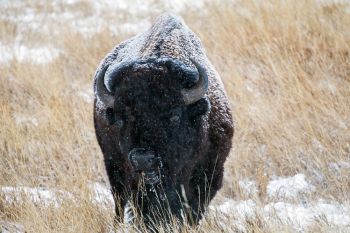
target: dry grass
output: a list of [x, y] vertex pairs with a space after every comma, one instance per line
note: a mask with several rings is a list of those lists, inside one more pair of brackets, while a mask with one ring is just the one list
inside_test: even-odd
[[[221, 75], [232, 104], [236, 127], [232, 152], [226, 164], [225, 184], [216, 201], [228, 196], [240, 201], [251, 197], [259, 206], [267, 203], [266, 184], [275, 176], [291, 176], [302, 172], [317, 189], [306, 200], [325, 199], [345, 203], [350, 201], [350, 168], [341, 167], [336, 171], [329, 169], [329, 164], [342, 162], [350, 163], [350, 22], [349, 6], [340, 3], [324, 4], [312, 1], [251, 1], [233, 2], [226, 0], [219, 3], [206, 3], [203, 12], [189, 8], [181, 13], [187, 23], [201, 37], [209, 56]], [[71, 4], [58, 3], [53, 8], [51, 3], [32, 3], [26, 0], [20, 8], [12, 5], [0, 9], [0, 14], [7, 17], [23, 14], [29, 7], [37, 14], [44, 14], [37, 27], [9, 20], [4, 17], [0, 17], [0, 41], [4, 44], [15, 42], [31, 46], [52, 45], [63, 51], [53, 62], [45, 64], [32, 64], [27, 61], [12, 60], [8, 65], [0, 64], [0, 186], [21, 186], [57, 188], [76, 194], [80, 198], [73, 203], [66, 199], [59, 208], [44, 207], [28, 202], [10, 205], [0, 196], [0, 219], [23, 224], [26, 232], [105, 232], [113, 217], [113, 210], [95, 207], [89, 200], [89, 191], [87, 184], [91, 181], [107, 182], [102, 157], [96, 141], [92, 121], [92, 104], [89, 99], [92, 95], [92, 76], [102, 57], [118, 43], [132, 35], [126, 32], [115, 35], [103, 24], [99, 33], [87, 38], [58, 20], [54, 21], [48, 15], [52, 13], [72, 12], [86, 18], [95, 10], [86, 2]], [[124, 22], [135, 22], [140, 18], [152, 19], [168, 6], [158, 1], [153, 3], [161, 10], [151, 10], [147, 13], [129, 14], [127, 10], [120, 10], [117, 17], [113, 12], [104, 12], [109, 23], [117, 25]], [[277, 219], [266, 221], [257, 213], [257, 218], [245, 223], [249, 232], [294, 232], [293, 228], [287, 224], [281, 224]], [[240, 231], [234, 225], [230, 225], [230, 220], [213, 214], [197, 229], [185, 228], [182, 232], [213, 232]], [[350, 228], [346, 226], [337, 228], [320, 219], [317, 225], [310, 227], [310, 232], [346, 232]], [[245, 194], [237, 183], [244, 179], [255, 180], [260, 191], [253, 196]]]

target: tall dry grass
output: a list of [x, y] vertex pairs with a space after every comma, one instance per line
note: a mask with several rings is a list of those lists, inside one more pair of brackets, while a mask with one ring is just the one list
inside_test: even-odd
[[[189, 8], [181, 14], [188, 24], [201, 38], [209, 57], [221, 75], [232, 105], [236, 128], [232, 151], [226, 163], [224, 186], [214, 202], [226, 197], [242, 200], [251, 197], [259, 206], [267, 202], [266, 185], [273, 176], [288, 176], [303, 172], [317, 189], [306, 200], [322, 198], [343, 203], [350, 201], [350, 169], [341, 166], [336, 172], [329, 169], [329, 163], [350, 162], [350, 19], [349, 8], [346, 4], [334, 3], [325, 4], [313, 1], [228, 1], [207, 2], [201, 11]], [[129, 37], [132, 33], [114, 35], [103, 26], [99, 33], [87, 38], [63, 24], [45, 16], [37, 28], [25, 27], [2, 16], [0, 20], [0, 42], [6, 43], [16, 42], [34, 46], [50, 44], [63, 51], [55, 61], [45, 64], [33, 64], [29, 62], [13, 60], [7, 65], [0, 64], [0, 186], [23, 186], [57, 188], [71, 192], [79, 198], [73, 202], [67, 198], [59, 208], [39, 206], [29, 201], [19, 204], [8, 204], [0, 193], [0, 220], [22, 223], [26, 232], [105, 232], [113, 219], [113, 208], [96, 207], [89, 200], [90, 192], [87, 184], [92, 181], [107, 182], [100, 150], [96, 142], [92, 121], [92, 76], [100, 60], [116, 44]], [[11, 17], [22, 13], [29, 7], [38, 13], [76, 12], [83, 17], [90, 15], [94, 8], [84, 1], [68, 5], [63, 2], [54, 7], [49, 2], [33, 3], [27, 0], [22, 7], [8, 6], [0, 9], [0, 14]], [[172, 229], [163, 231], [204, 232], [240, 231], [229, 220], [213, 214], [196, 229], [187, 226], [180, 230]], [[266, 221], [257, 215], [257, 219], [245, 223], [249, 232], [294, 232], [292, 227], [276, 220]], [[158, 10], [130, 18], [127, 10], [120, 10], [117, 17], [113, 19], [115, 12], [106, 11], [104, 16], [116, 24], [144, 18], [154, 19], [167, 5], [160, 1], [155, 1]], [[257, 195], [251, 196], [243, 192], [237, 182], [247, 178], [257, 182], [259, 190]], [[348, 227], [335, 228], [320, 220], [318, 224], [310, 228], [310, 232], [346, 232]], [[218, 218], [226, 224], [219, 224]]]

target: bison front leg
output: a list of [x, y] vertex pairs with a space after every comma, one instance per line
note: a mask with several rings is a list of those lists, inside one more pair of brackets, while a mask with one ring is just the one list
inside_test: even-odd
[[206, 166], [198, 165], [194, 171], [190, 182], [191, 186], [191, 198], [190, 202], [193, 215], [194, 222], [197, 223], [201, 219], [206, 207], [207, 207], [212, 198], [213, 198], [222, 185], [223, 179], [223, 161], [214, 160], [212, 161], [207, 161]]
[[127, 202], [127, 193], [125, 185], [124, 186], [125, 180], [125, 173], [121, 167], [122, 166], [117, 166], [116, 164], [107, 162], [105, 161], [106, 168], [109, 179], [114, 200], [115, 204], [115, 214], [116, 212], [115, 221], [118, 222], [123, 222], [124, 218], [124, 209]]

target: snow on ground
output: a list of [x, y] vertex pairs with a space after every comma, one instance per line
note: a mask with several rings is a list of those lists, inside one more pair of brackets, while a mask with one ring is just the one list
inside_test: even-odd
[[17, 203], [22, 203], [24, 200], [24, 198], [28, 198], [32, 203], [40, 205], [48, 206], [52, 205], [59, 208], [60, 202], [60, 197], [63, 197], [73, 199], [73, 195], [65, 191], [50, 189], [34, 187], [16, 186], [18, 187], [5, 186], [0, 188], [0, 195], [3, 196], [5, 201], [10, 204]]
[[240, 180], [238, 183], [243, 192], [247, 195], [257, 195], [258, 191], [258, 189], [255, 182], [248, 179], [242, 179], [244, 180]]
[[[218, 221], [216, 222], [223, 228], [221, 229], [226, 229], [227, 225], [227, 219], [230, 223], [230, 228], [232, 224], [241, 232], [246, 232], [245, 224], [246, 220], [255, 218], [256, 204], [253, 200], [236, 201], [232, 199], [227, 198], [222, 204], [218, 205], [209, 205], [209, 212], [215, 215]], [[223, 218], [224, 216], [229, 218]]]
[[[274, 198], [278, 197], [279, 201], [272, 201], [265, 203], [256, 203], [253, 199], [243, 200], [235, 200], [226, 198], [218, 204], [208, 206], [209, 210], [208, 217], [213, 216], [218, 219], [218, 224], [225, 229], [228, 221], [237, 227], [241, 231], [245, 233], [246, 221], [255, 219], [258, 217], [267, 222], [276, 221], [283, 224], [292, 226], [298, 231], [305, 232], [310, 225], [324, 222], [331, 226], [335, 226], [350, 227], [350, 203], [343, 203], [332, 201], [322, 200], [322, 199], [298, 202], [294, 202], [290, 201], [289, 197], [295, 198], [309, 190], [314, 190], [313, 186], [307, 182], [303, 174], [298, 174], [291, 177], [277, 178], [269, 182], [268, 187], [268, 196]], [[62, 198], [67, 198], [73, 200], [75, 196], [70, 192], [54, 189], [27, 187], [22, 187], [0, 187], [0, 195], [6, 203], [22, 203], [24, 195], [31, 201], [36, 204], [41, 204], [45, 206], [52, 205], [59, 208]], [[91, 200], [95, 205], [113, 209], [114, 207], [114, 201], [109, 186], [98, 182], [91, 182], [87, 184], [91, 191]], [[243, 180], [240, 185], [244, 189], [256, 191], [257, 189], [254, 181], [247, 180]], [[125, 223], [129, 222], [132, 217], [130, 214], [130, 205], [125, 210]]]
[[40, 64], [50, 63], [51, 62], [59, 56], [60, 52], [61, 51], [57, 49], [52, 47], [47, 46], [37, 47], [32, 47], [32, 48], [16, 43], [5, 45], [0, 42], [0, 63], [8, 64], [8, 63], [14, 59], [15, 59], [20, 62], [26, 62]]
[[[35, 204], [47, 206], [52, 205], [56, 207], [59, 207], [63, 199], [75, 200], [75, 196], [71, 193], [63, 190], [33, 187], [18, 186], [16, 187], [8, 186], [0, 187], [0, 197], [3, 197], [4, 201], [11, 204], [14, 203], [23, 203], [24, 199], [26, 199], [31, 202]], [[114, 202], [113, 197], [110, 191], [109, 187], [101, 183], [96, 182], [92, 182], [87, 185], [90, 189], [92, 194], [91, 199], [92, 203], [97, 204], [95, 205], [106, 207], [110, 206], [114, 207]]]
[[16, 124], [19, 125], [29, 125], [38, 126], [38, 119], [32, 116], [18, 115], [20, 114], [14, 114], [13, 116]]
[[267, 186], [267, 194], [270, 199], [296, 198], [299, 194], [308, 193], [312, 193], [315, 189], [315, 187], [308, 182], [306, 181], [305, 176], [304, 174], [298, 174], [292, 177], [278, 177], [275, 179], [270, 181]]
[[24, 226], [20, 224], [11, 222], [0, 221], [0, 232], [3, 233], [20, 233], [25, 232], [24, 230]]
[[[195, 9], [204, 15], [206, 11], [204, 0], [193, 1], [191, 2], [185, 0], [171, 1], [159, 1], [121, 0], [117, 1], [109, 0], [76, 0], [54, 1], [49, 2], [42, 0], [38, 0], [35, 5], [22, 1], [0, 1], [0, 3], [3, 9], [10, 9], [0, 13], [0, 19], [12, 23], [16, 24], [16, 43], [10, 44], [0, 40], [0, 63], [8, 64], [11, 60], [16, 59], [20, 62], [28, 62], [41, 64], [50, 62], [59, 56], [60, 53], [65, 52], [49, 44], [43, 44], [36, 47], [30, 46], [26, 44], [28, 34], [41, 34], [47, 38], [47, 42], [51, 41], [55, 41], [68, 31], [70, 33], [78, 33], [86, 38], [90, 38], [105, 29], [113, 35], [128, 34], [137, 34], [145, 30], [151, 26], [151, 19], [150, 15], [158, 15], [166, 11], [172, 11], [176, 13], [180, 13], [190, 8]], [[245, 70], [249, 70], [248, 76], [259, 77], [259, 70], [262, 68], [253, 63], [252, 66]], [[245, 17], [253, 14], [237, 4], [234, 9], [240, 14]], [[326, 82], [319, 85], [329, 88], [332, 93], [336, 91], [335, 84]], [[248, 91], [256, 90], [255, 84], [248, 80], [246, 84]], [[323, 4], [330, 1], [319, 1]], [[257, 94], [260, 92], [255, 91], [253, 93]]]
[[290, 224], [294, 226], [299, 230], [303, 230], [312, 224], [315, 224], [319, 221], [326, 221], [328, 225], [345, 226], [350, 226], [350, 204], [347, 205], [336, 202], [328, 203], [323, 200], [318, 200], [317, 202], [313, 202], [306, 204], [294, 204], [283, 202], [270, 203], [263, 208], [263, 212], [268, 219], [273, 216], [277, 216], [284, 224]]
[[78, 90], [77, 95], [81, 97], [85, 102], [91, 104], [89, 103], [93, 103], [93, 98], [94, 100], [93, 89], [91, 87], [88, 87], [84, 88], [78, 88], [81, 90]]
[[342, 161], [340, 161], [336, 163], [332, 163], [328, 164], [328, 168], [332, 171], [339, 173], [342, 169], [346, 170], [350, 170], [350, 162]]
[[[211, 206], [211, 210], [215, 212], [217, 217], [219, 212], [227, 216], [230, 222], [243, 232], [247, 230], [244, 223], [249, 220], [254, 220], [258, 216], [266, 221], [276, 221], [286, 225], [290, 225], [300, 232], [304, 232], [310, 225], [325, 221], [328, 225], [339, 226], [350, 226], [350, 203], [344, 204], [336, 202], [328, 202], [324, 200], [313, 201], [307, 204], [298, 204], [279, 201], [281, 202], [271, 202], [264, 206], [259, 206], [252, 200], [235, 201], [231, 199], [226, 199], [223, 203], [217, 206]], [[220, 225], [225, 226], [225, 222], [219, 222]]]
[[[203, 0], [197, 1], [190, 4], [186, 1], [168, 1], [163, 4], [138, 0], [123, 0], [119, 1], [105, 0], [91, 1], [67, 0], [60, 3], [53, 1], [50, 3], [43, 1], [36, 2], [42, 5], [41, 11], [31, 5], [26, 5], [25, 2], [17, 1], [3, 1], [2, 6], [13, 10], [17, 13], [12, 15], [11, 10], [3, 11], [6, 13], [0, 15], [0, 19], [12, 23], [16, 23], [16, 38], [10, 44], [0, 40], [0, 63], [7, 64], [14, 59], [20, 62], [27, 62], [41, 64], [49, 63], [55, 59], [64, 52], [50, 44], [42, 44], [36, 47], [30, 46], [26, 44], [27, 38], [27, 34], [35, 33], [36, 34], [40, 33], [47, 38], [47, 43], [51, 41], [57, 41], [65, 31], [62, 31], [62, 25], [65, 25], [63, 29], [75, 33], [80, 33], [84, 38], [89, 38], [107, 28], [112, 35], [129, 34], [137, 34], [148, 29], [151, 25], [150, 15], [153, 13], [157, 15], [161, 14], [164, 10], [170, 10], [178, 13], [189, 7], [200, 8], [204, 7]], [[87, 13], [80, 7], [73, 7], [78, 3], [87, 4]], [[62, 4], [68, 6], [62, 11]], [[123, 19], [127, 13], [128, 20]], [[51, 8], [46, 4], [51, 4]]]
[[110, 206], [114, 206], [114, 202], [112, 194], [109, 188], [105, 184], [97, 182], [92, 182], [88, 185], [93, 194], [92, 199], [91, 197], [93, 203], [97, 205]]

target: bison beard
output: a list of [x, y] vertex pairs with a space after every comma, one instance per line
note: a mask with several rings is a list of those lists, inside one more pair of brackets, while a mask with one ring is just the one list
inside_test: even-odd
[[97, 70], [94, 83], [95, 100], [94, 105], [94, 122], [97, 139], [103, 153], [106, 169], [115, 199], [117, 220], [123, 219], [124, 208], [127, 202], [131, 202], [137, 209], [136, 214], [141, 216], [146, 225], [151, 228], [153, 224], [169, 222], [172, 215], [181, 221], [186, 220], [194, 224], [199, 221], [207, 205], [222, 185], [223, 165], [231, 147], [231, 141], [233, 134], [233, 125], [228, 101], [219, 76], [206, 57], [199, 39], [180, 19], [172, 15], [166, 14], [158, 18], [150, 30], [120, 44], [107, 55]]

